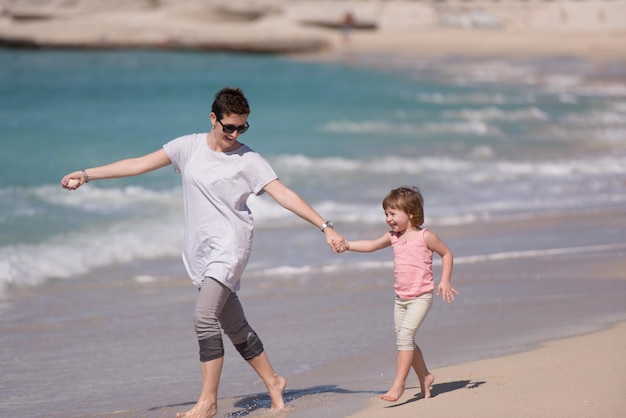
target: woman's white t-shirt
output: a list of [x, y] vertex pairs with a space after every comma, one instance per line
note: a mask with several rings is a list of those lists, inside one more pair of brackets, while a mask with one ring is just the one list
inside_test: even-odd
[[187, 272], [195, 285], [199, 287], [205, 277], [211, 277], [221, 282], [233, 291], [239, 290], [240, 280], [249, 257], [253, 234], [253, 216], [247, 205], [247, 199], [252, 194], [260, 194], [266, 185], [277, 178], [275, 173], [267, 161], [260, 155], [245, 145], [232, 152], [215, 152], [208, 147], [206, 132], [179, 137], [165, 144], [164, 149], [168, 155], [176, 171], [182, 174], [183, 195], [185, 216], [185, 231], [182, 255]]

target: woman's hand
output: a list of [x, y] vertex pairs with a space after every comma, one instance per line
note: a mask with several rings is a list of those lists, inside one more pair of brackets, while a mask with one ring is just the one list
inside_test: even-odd
[[61, 185], [64, 189], [71, 190], [75, 190], [87, 182], [84, 171], [75, 171], [70, 173], [63, 177], [61, 181]]

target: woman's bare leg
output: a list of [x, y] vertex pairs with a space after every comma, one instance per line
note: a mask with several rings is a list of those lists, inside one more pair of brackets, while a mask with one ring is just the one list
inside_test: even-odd
[[247, 361], [263, 381], [267, 388], [272, 404], [271, 409], [276, 410], [284, 408], [283, 393], [286, 387], [286, 380], [275, 372], [265, 352], [260, 354]]
[[220, 357], [206, 362], [201, 362], [203, 385], [201, 394], [195, 406], [187, 412], [179, 413], [175, 416], [178, 418], [211, 418], [217, 415], [217, 396], [219, 384], [224, 358]]
[[404, 392], [406, 379], [413, 363], [414, 351], [410, 350], [398, 350], [397, 355], [397, 366], [396, 373], [393, 384], [386, 394], [380, 396], [381, 399], [392, 402], [396, 401], [401, 397]]
[[422, 352], [418, 345], [415, 348], [412, 365], [418, 377], [420, 384], [421, 391], [423, 398], [430, 398], [431, 396], [430, 388], [435, 381], [435, 377], [428, 370]]

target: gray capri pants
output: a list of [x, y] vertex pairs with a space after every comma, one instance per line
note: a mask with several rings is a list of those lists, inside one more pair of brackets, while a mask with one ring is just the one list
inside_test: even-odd
[[225, 354], [220, 326], [222, 328], [244, 360], [249, 360], [264, 352], [262, 343], [257, 335], [247, 322], [242, 306], [238, 298], [237, 294], [215, 279], [206, 277], [199, 290], [199, 294], [196, 304], [194, 321], [199, 343], [200, 361], [204, 362], [220, 358]]
[[415, 349], [415, 336], [418, 329], [426, 317], [432, 305], [433, 297], [433, 293], [429, 292], [413, 299], [403, 300], [396, 296], [394, 312], [394, 322], [397, 340], [397, 348], [401, 351], [411, 351]]

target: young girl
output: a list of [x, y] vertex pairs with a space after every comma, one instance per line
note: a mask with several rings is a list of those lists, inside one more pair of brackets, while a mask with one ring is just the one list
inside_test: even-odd
[[398, 400], [404, 392], [406, 379], [412, 366], [419, 380], [423, 398], [430, 398], [430, 387], [436, 378], [428, 371], [421, 350], [413, 341], [417, 331], [432, 306], [434, 285], [432, 269], [432, 253], [437, 253], [442, 259], [441, 279], [437, 291], [437, 297], [441, 294], [444, 302], [451, 303], [458, 292], [451, 285], [451, 275], [453, 263], [453, 254], [438, 236], [422, 226], [424, 221], [423, 198], [418, 188], [401, 187], [390, 192], [384, 199], [382, 203], [387, 223], [392, 230], [373, 240], [346, 241], [339, 251], [371, 252], [385, 248], [391, 245], [394, 257], [395, 297], [394, 321], [397, 338], [397, 369], [393, 384], [387, 393], [379, 397], [384, 400], [393, 402]]

